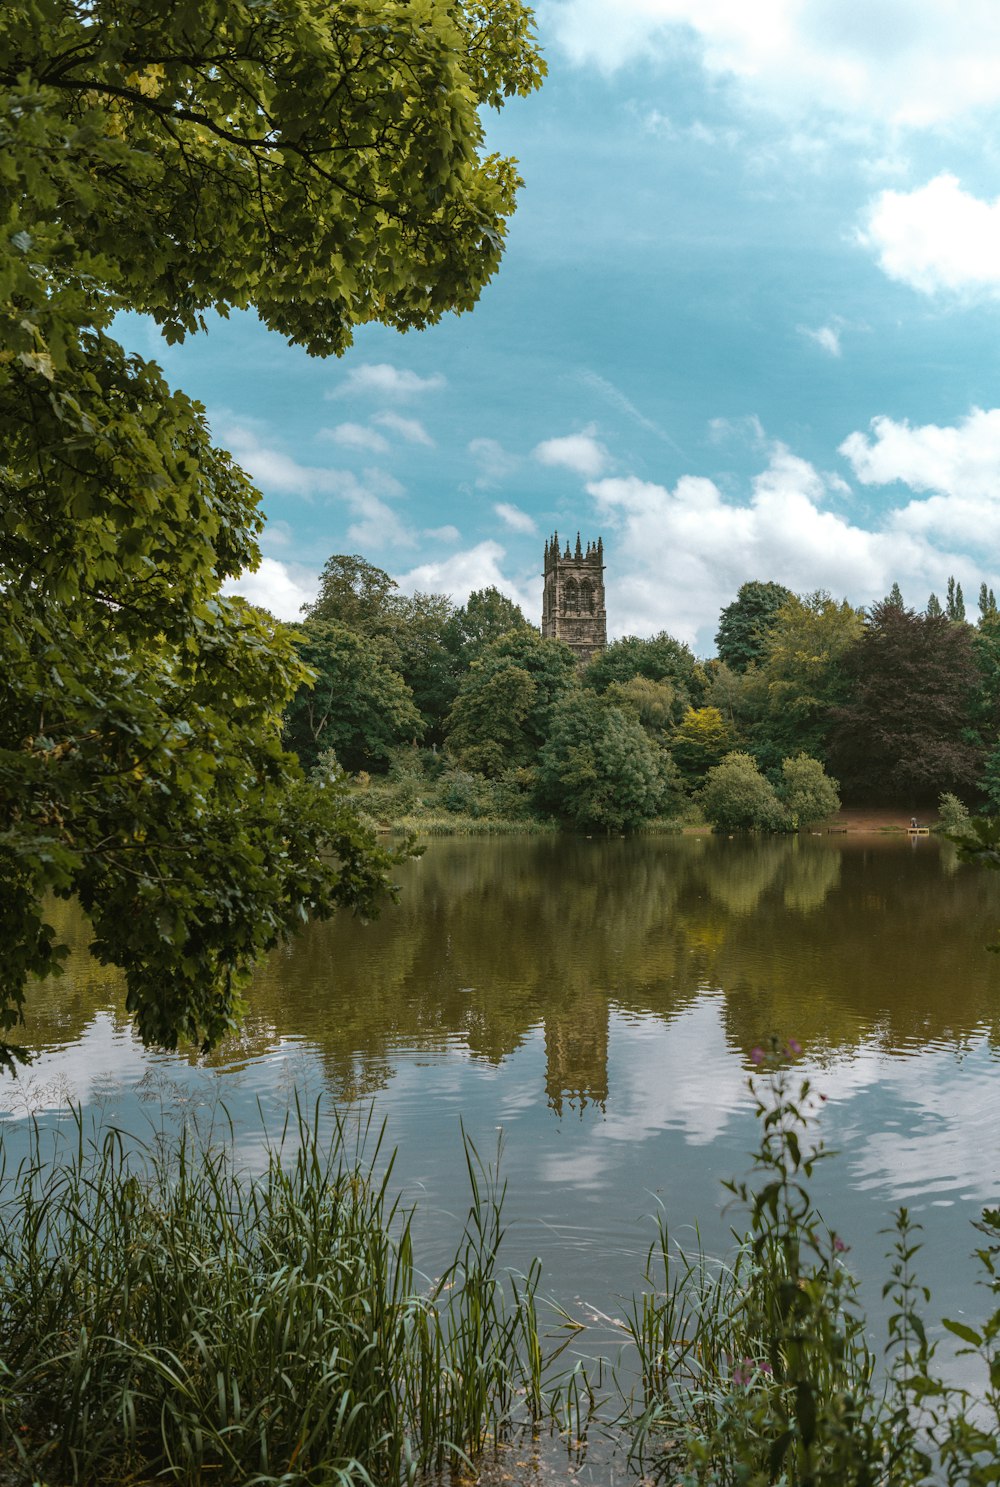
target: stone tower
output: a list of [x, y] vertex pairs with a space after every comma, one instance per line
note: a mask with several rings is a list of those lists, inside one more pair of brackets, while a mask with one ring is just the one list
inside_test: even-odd
[[588, 541], [585, 552], [578, 532], [573, 553], [567, 540], [564, 553], [560, 551], [559, 537], [556, 532], [545, 547], [542, 636], [563, 640], [573, 651], [582, 666], [607, 645], [607, 636], [604, 579], [603, 543], [600, 537], [595, 544]]

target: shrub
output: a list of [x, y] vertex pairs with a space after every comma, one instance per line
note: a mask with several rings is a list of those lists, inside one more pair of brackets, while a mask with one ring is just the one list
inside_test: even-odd
[[951, 792], [943, 792], [939, 798], [938, 807], [940, 829], [946, 833], [963, 836], [968, 833], [971, 821], [970, 812], [960, 799]]
[[794, 825], [803, 827], [822, 820], [839, 810], [840, 804], [837, 782], [828, 776], [821, 762], [803, 753], [783, 760], [781, 768], [782, 779], [778, 788], [781, 799]]
[[773, 787], [758, 768], [751, 755], [734, 751], [729, 754], [716, 766], [710, 770], [698, 797], [706, 818], [716, 829], [728, 831], [784, 831], [790, 828], [790, 819]]

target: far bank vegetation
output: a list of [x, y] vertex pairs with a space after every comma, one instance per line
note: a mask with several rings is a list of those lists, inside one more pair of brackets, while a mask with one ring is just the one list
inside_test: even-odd
[[799, 596], [775, 582], [746, 582], [720, 616], [716, 657], [703, 661], [668, 633], [616, 640], [581, 670], [564, 644], [543, 637], [496, 587], [475, 591], [461, 607], [440, 594], [403, 595], [389, 575], [357, 556], [334, 555], [324, 567], [319, 594], [301, 623], [289, 628], [316, 681], [298, 692], [285, 717], [285, 740], [313, 775], [347, 775], [358, 812], [380, 828], [442, 833], [534, 832], [566, 828], [586, 833], [676, 829], [690, 821], [725, 831], [794, 831], [816, 826], [837, 812], [841, 804], [897, 806], [902, 814], [931, 809], [942, 798], [989, 813], [1000, 808], [1000, 620], [992, 592], [982, 586], [977, 624], [967, 620], [961, 590], [950, 580], [945, 607], [932, 594], [922, 612], [906, 606], [897, 587], [867, 611], [819, 591]]

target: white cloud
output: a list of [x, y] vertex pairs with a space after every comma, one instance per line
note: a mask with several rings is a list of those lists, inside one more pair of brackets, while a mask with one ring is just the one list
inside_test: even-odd
[[427, 447], [434, 447], [434, 441], [419, 420], [402, 416], [394, 412], [384, 411], [373, 416], [372, 422], [393, 432], [408, 442]]
[[252, 603], [269, 611], [278, 619], [292, 621], [300, 619], [302, 605], [314, 601], [318, 587], [318, 577], [303, 570], [294, 570], [287, 564], [271, 557], [263, 557], [256, 572], [245, 572], [236, 579], [228, 581], [222, 586], [225, 594], [238, 594]]
[[329, 399], [356, 393], [402, 400], [418, 395], [443, 388], [446, 384], [446, 378], [438, 372], [425, 377], [406, 369], [400, 369], [388, 363], [374, 363], [352, 367], [340, 385], [326, 394]]
[[954, 426], [925, 425], [916, 427], [881, 416], [872, 420], [870, 436], [855, 431], [840, 445], [840, 451], [849, 461], [858, 480], [867, 485], [884, 485], [899, 481], [916, 491], [932, 492], [930, 498], [911, 501], [893, 513], [892, 525], [895, 530], [973, 548], [1000, 546], [1000, 409], [974, 409]]
[[803, 326], [798, 327], [799, 333], [816, 344], [831, 356], [838, 358], [842, 356], [842, 349], [839, 328], [830, 324], [813, 329]]
[[456, 604], [463, 603], [473, 590], [494, 586], [519, 605], [529, 620], [541, 612], [541, 582], [522, 586], [508, 578], [500, 566], [506, 550], [496, 541], [486, 540], [469, 549], [453, 554], [446, 558], [418, 565], [406, 573], [394, 575], [403, 593], [432, 592], [449, 594]]
[[316, 437], [345, 447], [379, 454], [387, 452], [389, 448], [389, 442], [373, 428], [353, 422], [345, 422], [334, 427], [321, 429]]
[[443, 543], [452, 544], [460, 540], [461, 534], [457, 526], [447, 524], [438, 528], [427, 529], [424, 533], [425, 537]]
[[501, 484], [513, 475], [521, 464], [519, 457], [509, 452], [495, 438], [479, 437], [470, 441], [467, 448], [477, 464], [478, 472], [475, 483], [478, 488], [485, 489]]
[[944, 173], [912, 192], [884, 190], [870, 203], [859, 241], [875, 253], [885, 275], [924, 293], [950, 292], [972, 297], [1000, 297], [1000, 198], [985, 202], [963, 190], [955, 176]]
[[362, 548], [413, 547], [416, 541], [414, 532], [387, 502], [405, 495], [404, 487], [389, 473], [376, 467], [364, 469], [360, 475], [348, 470], [303, 465], [283, 452], [263, 443], [255, 429], [242, 422], [220, 429], [219, 438], [266, 494], [300, 495], [311, 502], [341, 502], [354, 519], [347, 529], [346, 536]]
[[532, 517], [518, 507], [507, 503], [496, 503], [493, 509], [505, 524], [513, 531], [521, 534], [532, 535], [537, 533], [537, 525]]
[[535, 456], [543, 465], [566, 468], [585, 479], [596, 479], [606, 471], [611, 463], [608, 451], [594, 436], [594, 430], [592, 425], [580, 433], [551, 438], [540, 443], [534, 450]]
[[935, 0], [823, 0], [759, 0], [752, 6], [744, 0], [614, 0], [549, 0], [540, 7], [542, 20], [572, 62], [613, 71], [636, 59], [669, 55], [695, 47], [709, 75], [736, 79], [748, 98], [774, 111], [817, 109], [923, 127], [1000, 101], [1000, 10], [993, 0], [962, 0], [961, 5]]
[[843, 481], [820, 472], [779, 444], [773, 446], [767, 467], [753, 480], [749, 501], [728, 498], [711, 479], [687, 475], [672, 488], [633, 477], [607, 478], [587, 485], [604, 525], [610, 627], [617, 633], [650, 634], [663, 627], [704, 651], [711, 651], [714, 626], [705, 624], [706, 614], [714, 618], [747, 578], [776, 579], [799, 593], [823, 587], [856, 603], [868, 603], [886, 593], [894, 579], [917, 597], [941, 585], [943, 576], [953, 571], [965, 583], [977, 571], [971, 561], [935, 544], [917, 518], [930, 503], [916, 499], [890, 514], [876, 531], [865, 528], [826, 507], [834, 494], [842, 501]]

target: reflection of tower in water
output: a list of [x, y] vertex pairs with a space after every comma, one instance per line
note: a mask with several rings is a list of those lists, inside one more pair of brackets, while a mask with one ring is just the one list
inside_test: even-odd
[[609, 1006], [606, 997], [595, 995], [579, 999], [545, 1016], [546, 1088], [548, 1104], [558, 1114], [562, 1115], [564, 1103], [582, 1112], [588, 1104], [596, 1104], [604, 1111], [608, 1095]]

